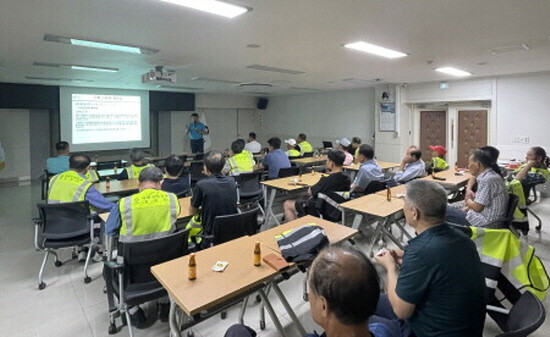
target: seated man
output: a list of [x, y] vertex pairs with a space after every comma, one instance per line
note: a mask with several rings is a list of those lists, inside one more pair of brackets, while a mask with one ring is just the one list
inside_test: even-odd
[[247, 142], [244, 148], [245, 150], [250, 152], [253, 154], [257, 154], [261, 152], [262, 148], [261, 144], [260, 143], [256, 141], [256, 133], [254, 132], [250, 132], [248, 137]]
[[311, 153], [313, 152], [313, 148], [311, 144], [305, 140], [308, 138], [307, 137], [304, 133], [300, 133], [297, 138], [297, 142], [300, 147], [302, 157], [304, 154], [305, 153]]
[[342, 166], [345, 159], [345, 155], [343, 151], [339, 150], [330, 150], [327, 155], [327, 160], [326, 165], [330, 173], [330, 175], [322, 177], [319, 182], [309, 188], [308, 193], [311, 196], [306, 200], [286, 200], [283, 206], [285, 219], [290, 222], [299, 216], [303, 216], [307, 214], [317, 215], [315, 208], [316, 199], [319, 193], [336, 192], [343, 191], [349, 191], [350, 187], [350, 179], [345, 173], [344, 175]]
[[55, 144], [56, 152], [57, 153], [56, 157], [51, 157], [47, 159], [46, 164], [46, 168], [48, 173], [55, 174], [61, 173], [69, 170], [69, 162], [70, 154], [69, 145], [67, 141], [62, 141]]
[[[222, 170], [225, 164], [225, 160], [223, 154], [218, 151], [210, 151], [204, 159], [204, 170], [207, 177], [198, 181], [195, 187], [191, 203], [191, 214], [196, 215], [200, 213], [202, 217], [202, 225], [204, 232], [208, 235], [212, 234], [212, 228], [214, 220], [216, 216], [232, 214], [237, 213], [237, 190], [234, 178], [222, 174]], [[208, 247], [210, 243], [203, 239], [200, 247]]]
[[358, 160], [359, 153], [359, 149], [361, 145], [361, 139], [358, 137], [353, 137], [351, 143], [350, 150], [351, 152], [354, 156], [354, 162], [357, 162]]
[[269, 147], [269, 151], [266, 155], [261, 164], [258, 165], [258, 169], [265, 169], [267, 166], [268, 174], [268, 179], [274, 179], [278, 177], [279, 171], [282, 168], [287, 168], [291, 166], [290, 162], [286, 153], [281, 150], [281, 142], [280, 138], [274, 137], [268, 140]]
[[132, 163], [130, 166], [124, 168], [117, 178], [119, 180], [131, 179], [135, 179], [139, 177], [141, 171], [148, 167], [153, 167], [154, 165], [148, 163], [145, 159], [145, 153], [141, 149], [133, 148], [130, 152], [129, 156]]
[[[499, 158], [500, 152], [497, 148], [490, 146], [485, 146], [480, 148], [480, 149], [488, 152], [491, 158], [492, 164], [493, 169], [500, 175], [502, 175], [500, 168], [497, 163]], [[476, 179], [473, 175], [468, 181], [465, 191], [465, 199], [473, 199], [475, 196], [475, 191], [477, 190]]]
[[[69, 160], [69, 166], [70, 170], [56, 175], [50, 179], [48, 194], [47, 203], [59, 203], [81, 201], [87, 200], [94, 210], [105, 211], [109, 211], [116, 206], [104, 197], [93, 185], [86, 177], [87, 172], [91, 161], [88, 155], [80, 154], [73, 154]], [[81, 249], [78, 258], [79, 261], [85, 261], [87, 249]]]
[[489, 152], [479, 149], [473, 151], [470, 156], [468, 165], [469, 171], [476, 179], [477, 187], [477, 191], [474, 198], [448, 205], [446, 215], [446, 221], [456, 224], [467, 226], [485, 227], [492, 222], [503, 219], [507, 213], [509, 195], [503, 178], [493, 170], [494, 163]]
[[415, 336], [482, 337], [485, 315], [485, 281], [481, 263], [475, 245], [467, 236], [445, 223], [445, 214], [447, 199], [445, 190], [436, 183], [424, 180], [415, 180], [408, 183], [404, 203], [404, 212], [407, 223], [415, 229], [417, 236], [410, 240], [404, 252], [400, 250], [383, 250], [375, 256], [376, 261], [387, 270], [386, 296], [381, 297], [376, 314], [391, 319], [400, 318]]
[[244, 141], [240, 140], [234, 140], [231, 145], [230, 157], [225, 163], [222, 173], [226, 175], [237, 175], [244, 172], [252, 172], [255, 166], [255, 162], [252, 154], [244, 149]]
[[166, 176], [162, 183], [161, 188], [164, 191], [173, 193], [177, 195], [190, 190], [189, 179], [188, 175], [180, 176], [184, 169], [184, 165], [180, 157], [175, 155], [172, 155], [165, 159]]
[[[350, 336], [373, 337], [398, 337], [403, 336], [396, 322], [374, 315], [380, 295], [380, 287], [378, 274], [369, 259], [356, 249], [332, 246], [320, 252], [313, 262], [309, 271], [308, 288], [310, 308], [313, 320], [323, 328], [325, 332], [320, 336], [327, 337]], [[246, 326], [237, 324], [233, 326], [226, 332], [225, 337], [248, 337], [255, 336], [255, 332]], [[319, 337], [316, 333], [307, 335], [309, 337]]]
[[363, 192], [367, 191], [368, 186], [374, 181], [382, 182], [386, 181], [385, 175], [380, 167], [373, 158], [374, 158], [374, 150], [371, 145], [365, 144], [360, 145], [357, 159], [360, 164], [360, 167], [356, 177], [351, 187], [351, 192]]
[[422, 154], [418, 147], [413, 145], [408, 148], [405, 156], [401, 162], [400, 168], [393, 178], [396, 183], [404, 184], [413, 179], [426, 176], [425, 164], [421, 158]]
[[[161, 183], [163, 179], [162, 171], [156, 167], [148, 167], [140, 172], [139, 179], [139, 193], [120, 199], [117, 207], [113, 208], [105, 225], [105, 233], [109, 236], [118, 236], [120, 242], [136, 242], [163, 237], [176, 231], [176, 221], [181, 209], [176, 195], [161, 190]], [[133, 323], [139, 328], [146, 320], [145, 315], [139, 305], [129, 308]], [[167, 297], [159, 300], [160, 317], [161, 321], [167, 321], [169, 310], [169, 302]], [[111, 286], [113, 282], [107, 282], [107, 287]]]
[[298, 144], [297, 146], [296, 140], [292, 138], [291, 138], [284, 141], [287, 145], [287, 149], [286, 153], [289, 158], [296, 158], [301, 156], [300, 148]]

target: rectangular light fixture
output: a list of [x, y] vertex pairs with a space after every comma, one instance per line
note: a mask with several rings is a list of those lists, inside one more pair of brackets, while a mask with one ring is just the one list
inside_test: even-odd
[[465, 71], [452, 67], [441, 67], [436, 69], [435, 70], [435, 71], [447, 74], [458, 77], [465, 77], [470, 76], [473, 74], [472, 73]]
[[98, 67], [92, 66], [72, 65], [71, 64], [71, 69], [76, 70], [92, 71], [101, 72], [118, 72], [118, 69], [114, 68]]
[[47, 34], [44, 37], [44, 41], [56, 42], [61, 43], [92, 48], [123, 52], [135, 54], [140, 54], [151, 55], [157, 53], [159, 50], [154, 49], [122, 44], [117, 43], [105, 42], [81, 38], [66, 37]]
[[228, 18], [234, 18], [247, 12], [251, 9], [250, 8], [216, 0], [160, 0], [162, 1], [185, 7], [191, 8], [197, 10], [221, 16]]
[[379, 46], [362, 41], [346, 44], [345, 43], [344, 47], [360, 51], [379, 56], [385, 57], [391, 59], [403, 57], [407, 56], [407, 54]]

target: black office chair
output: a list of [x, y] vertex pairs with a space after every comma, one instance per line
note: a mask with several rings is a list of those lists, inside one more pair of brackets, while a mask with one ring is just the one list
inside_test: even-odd
[[213, 246], [248, 235], [253, 235], [257, 233], [259, 229], [257, 219], [257, 215], [259, 211], [259, 207], [245, 212], [233, 214], [230, 215], [218, 216], [214, 219], [212, 230], [212, 234], [209, 236], [205, 236], [205, 238], [211, 240]]
[[[37, 204], [40, 218], [33, 219], [35, 226], [35, 248], [46, 251], [40, 269], [38, 279], [38, 288], [42, 291], [47, 285], [43, 280], [43, 275], [48, 257], [53, 253], [56, 268], [60, 266], [64, 263], [59, 260], [55, 250], [62, 248], [66, 248], [78, 246], [89, 245], [88, 252], [84, 268], [84, 282], [87, 283], [91, 282], [91, 278], [87, 275], [87, 270], [94, 246], [93, 225], [93, 219], [88, 201], [82, 201], [78, 202], [49, 204]], [[75, 253], [72, 258], [76, 258]]]
[[312, 152], [307, 152], [303, 153], [302, 157], [313, 157], [314, 153]]
[[519, 200], [517, 196], [513, 194], [509, 194], [509, 199], [507, 207], [506, 213], [503, 218], [494, 221], [490, 223], [486, 226], [487, 228], [498, 229], [510, 229], [515, 235], [519, 236], [517, 229], [523, 231], [523, 229], [514, 227], [512, 224], [514, 212], [518, 204]]
[[327, 192], [325, 193], [318, 193], [316, 202], [315, 207], [323, 219], [334, 222], [342, 222], [342, 208], [340, 204], [349, 200], [349, 192]]
[[[130, 336], [133, 336], [129, 311], [130, 307], [154, 300], [167, 296], [167, 292], [150, 272], [152, 266], [175, 259], [188, 254], [188, 230], [183, 230], [160, 238], [137, 242], [118, 242], [117, 261], [107, 261], [104, 265], [104, 275], [107, 286], [107, 294], [109, 302], [109, 334], [117, 333], [116, 318], [123, 314], [125, 315], [125, 321], [128, 326]], [[117, 298], [118, 305], [114, 305], [114, 298]]]
[[[542, 221], [540, 217], [532, 210], [529, 208], [529, 204], [530, 205], [538, 200], [538, 196], [536, 190], [536, 186], [540, 184], [543, 184], [543, 182], [538, 182], [540, 183], [532, 184], [533, 185], [522, 184], [523, 186], [526, 202], [526, 207], [527, 205], [526, 211], [530, 214], [537, 220], [538, 224], [535, 228], [537, 232], [540, 232], [542, 225]], [[532, 200], [530, 197], [532, 191], [533, 196]]]
[[282, 168], [280, 169], [278, 174], [278, 178], [283, 178], [298, 175], [300, 172], [300, 167], [294, 166], [293, 166], [286, 168]]
[[56, 175], [57, 174], [51, 173], [50, 173], [46, 170], [44, 170], [44, 174], [40, 176], [41, 182], [41, 200], [47, 200], [47, 198], [49, 187], [49, 181], [52, 177]]
[[495, 337], [526, 337], [538, 329], [542, 325], [546, 318], [545, 309], [542, 303], [534, 294], [529, 291], [525, 291], [507, 314], [500, 312], [499, 308], [488, 306], [487, 308], [489, 316], [494, 320], [503, 332]]
[[263, 172], [259, 171], [252, 172], [242, 173], [234, 177], [235, 181], [237, 185], [237, 193], [239, 206], [246, 208], [251, 208], [252, 206], [256, 206], [260, 208], [260, 212], [265, 215], [264, 211], [261, 207], [260, 203], [263, 198], [263, 189], [261, 183], [262, 176]]

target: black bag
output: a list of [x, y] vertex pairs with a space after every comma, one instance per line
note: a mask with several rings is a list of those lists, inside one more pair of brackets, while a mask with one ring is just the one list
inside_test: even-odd
[[323, 228], [313, 223], [311, 223], [280, 234], [275, 237], [282, 255], [287, 262], [293, 262], [312, 261], [322, 249], [329, 245], [329, 242]]

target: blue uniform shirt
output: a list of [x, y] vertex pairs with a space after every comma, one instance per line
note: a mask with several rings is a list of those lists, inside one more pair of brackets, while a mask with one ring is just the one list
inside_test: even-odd
[[198, 122], [196, 123], [192, 123], [188, 125], [189, 135], [190, 139], [195, 140], [201, 139], [203, 138], [203, 134], [202, 134], [198, 131], [204, 131], [208, 129], [208, 128], [205, 124]]
[[397, 173], [395, 175], [393, 178], [395, 182], [401, 183], [405, 183], [413, 179], [426, 176], [425, 163], [421, 160], [415, 161], [417, 162], [410, 163], [405, 166], [405, 170]]
[[54, 174], [65, 172], [69, 170], [69, 162], [70, 156], [64, 155], [60, 155], [62, 156], [48, 158], [46, 162], [46, 167], [48, 172]]
[[365, 190], [372, 181], [379, 181], [383, 182], [386, 180], [383, 172], [379, 165], [372, 159], [365, 162], [360, 165], [359, 171], [355, 179], [353, 184], [362, 190]]
[[267, 166], [268, 170], [268, 178], [273, 179], [278, 177], [279, 171], [282, 168], [287, 168], [291, 166], [289, 159], [285, 152], [280, 149], [276, 149], [276, 150], [269, 152], [265, 157], [262, 162], [262, 166]]

